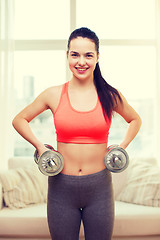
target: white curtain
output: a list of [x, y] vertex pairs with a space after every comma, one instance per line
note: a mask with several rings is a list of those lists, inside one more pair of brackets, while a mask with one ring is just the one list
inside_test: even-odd
[[7, 163], [8, 159], [13, 153], [13, 140], [12, 142], [13, 134], [12, 121], [13, 115], [14, 91], [13, 74], [14, 52], [14, 40], [13, 36], [14, 14], [14, 0], [0, 0], [0, 170], [7, 168]]

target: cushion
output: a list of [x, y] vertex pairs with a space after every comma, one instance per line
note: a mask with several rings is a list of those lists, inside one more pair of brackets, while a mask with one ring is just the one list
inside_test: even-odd
[[37, 168], [33, 168], [27, 167], [29, 168], [23, 168], [11, 169], [0, 173], [0, 180], [2, 185], [4, 198], [5, 205], [9, 207], [10, 208], [22, 208], [26, 207], [30, 204], [46, 202], [47, 196], [47, 177], [40, 173]]
[[130, 168], [128, 172], [128, 176], [126, 180], [126, 183], [119, 195], [116, 198], [116, 200], [125, 202], [138, 204], [143, 205], [156, 207], [160, 207], [160, 168], [157, 163], [154, 159], [150, 159], [150, 161], [146, 161], [139, 159], [136, 160], [131, 162], [131, 164]]

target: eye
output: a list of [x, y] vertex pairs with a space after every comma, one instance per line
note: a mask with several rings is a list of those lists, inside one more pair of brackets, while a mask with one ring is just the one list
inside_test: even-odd
[[74, 57], [78, 57], [78, 54], [76, 53], [72, 53], [71, 56]]
[[92, 58], [94, 56], [91, 54], [87, 54], [86, 57], [88, 58]]

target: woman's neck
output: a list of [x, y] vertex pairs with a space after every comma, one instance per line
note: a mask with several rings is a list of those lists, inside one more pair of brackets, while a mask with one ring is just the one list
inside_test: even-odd
[[94, 82], [92, 77], [92, 79], [82, 80], [77, 79], [73, 77], [72, 78], [70, 81], [70, 86], [74, 88], [79, 88], [79, 89], [83, 88], [83, 91], [85, 89], [89, 89], [95, 87]]

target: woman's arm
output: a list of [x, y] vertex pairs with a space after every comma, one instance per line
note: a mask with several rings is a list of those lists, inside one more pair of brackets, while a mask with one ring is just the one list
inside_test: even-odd
[[129, 105], [127, 101], [121, 93], [120, 95], [122, 99], [122, 104], [118, 99], [118, 103], [115, 109], [115, 113], [116, 112], [122, 116], [129, 125], [128, 129], [124, 138], [120, 145], [120, 147], [124, 148], [125, 149], [135, 137], [137, 134], [141, 126], [142, 122], [140, 117], [136, 111]]
[[12, 122], [13, 126], [20, 135], [35, 147], [38, 151], [40, 155], [46, 150], [43, 143], [39, 141], [33, 133], [30, 127], [29, 122], [38, 115], [44, 111], [48, 109], [47, 101], [48, 97], [48, 91], [46, 90], [40, 94], [33, 102], [16, 115]]

